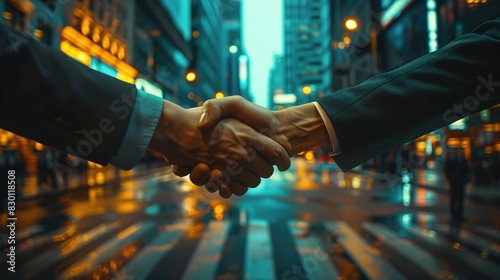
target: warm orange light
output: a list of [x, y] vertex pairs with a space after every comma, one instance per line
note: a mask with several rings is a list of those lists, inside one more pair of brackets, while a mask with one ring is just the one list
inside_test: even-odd
[[42, 30], [38, 29], [37, 28], [34, 32], [34, 36], [39, 39], [43, 36], [44, 32]]
[[218, 99], [224, 98], [225, 94], [224, 96], [224, 93], [220, 92], [218, 92], [215, 94], [215, 98]]
[[465, 149], [469, 147], [470, 141], [466, 140], [465, 140], [461, 142], [461, 148], [464, 148]]
[[306, 95], [308, 95], [312, 93], [312, 88], [309, 86], [305, 86], [302, 88], [302, 92]]
[[185, 78], [187, 79], [185, 80], [192, 83], [196, 81], [197, 77], [196, 72], [192, 70], [187, 73], [186, 74]]
[[118, 57], [120, 60], [124, 60], [126, 56], [126, 47], [123, 45], [122, 44], [119, 48], [118, 53]]
[[111, 41], [111, 36], [108, 32], [108, 34], [104, 35], [102, 42], [102, 47], [106, 50], [110, 47]]
[[418, 142], [416, 145], [417, 152], [418, 151], [424, 151], [426, 147], [426, 142], [421, 141], [423, 142]]
[[[137, 75], [137, 70], [125, 62], [120, 60], [116, 57], [99, 46], [70, 26], [66, 26], [61, 33], [61, 37], [66, 40], [67, 46], [64, 42], [61, 42], [61, 50], [72, 44], [78, 48], [86, 52], [91, 56], [97, 57], [106, 63], [116, 68], [119, 73], [117, 77], [122, 80], [129, 80], [126, 82], [130, 82], [130, 79], [134, 79]], [[75, 58], [77, 57], [68, 54]]]
[[105, 182], [105, 176], [103, 172], [98, 172], [96, 175], [96, 184], [101, 185]]
[[447, 142], [448, 146], [454, 148], [458, 148], [460, 145], [460, 140], [456, 138], [450, 138]]
[[195, 93], [191, 92], [188, 94], [188, 98], [191, 100], [192, 100], [196, 97]]
[[90, 34], [91, 27], [92, 21], [93, 20], [89, 17], [84, 17], [81, 24], [81, 30], [82, 34], [86, 35], [86, 36]]
[[495, 129], [494, 128], [493, 124], [487, 124], [483, 125], [483, 130], [487, 132], [491, 132]]
[[3, 18], [7, 20], [11, 20], [13, 17], [12, 13], [8, 12], [4, 12], [3, 14]]
[[346, 19], [345, 26], [348, 30], [353, 31], [357, 29], [358, 25], [357, 21], [354, 19], [348, 19], [347, 21]]
[[41, 151], [43, 148], [43, 144], [36, 142], [35, 144], [35, 148], [37, 151]]
[[469, 7], [474, 7], [480, 3], [485, 3], [488, 1], [486, 0], [466, 0], [466, 4], [467, 3]]
[[203, 101], [199, 101], [197, 104], [198, 108], [199, 107], [203, 106], [204, 102]]
[[111, 54], [116, 55], [118, 51], [118, 40], [114, 40], [111, 45], [111, 46], [110, 50]]
[[194, 30], [192, 33], [192, 37], [194, 38], [198, 38], [200, 36], [200, 32], [198, 30]]
[[351, 38], [347, 36], [343, 38], [343, 42], [347, 45], [350, 45], [351, 43]]
[[135, 78], [131, 76], [129, 76], [125, 74], [118, 72], [116, 78], [120, 80], [131, 84], [135, 84]]
[[496, 132], [500, 132], [500, 123], [497, 123], [493, 125], [493, 131]]
[[311, 151], [309, 151], [305, 153], [305, 159], [310, 162], [314, 160], [314, 153]]
[[60, 45], [61, 50], [68, 55], [73, 58], [77, 60], [87, 66], [89, 66], [91, 61], [91, 56], [86, 52], [72, 45], [72, 44], [65, 40], [63, 40]]
[[102, 28], [100, 26], [96, 26], [94, 29], [94, 31], [92, 36], [92, 40], [96, 43], [98, 43], [101, 39]]
[[488, 154], [489, 154], [493, 153], [494, 150], [492, 146], [486, 146], [484, 149], [485, 153]]

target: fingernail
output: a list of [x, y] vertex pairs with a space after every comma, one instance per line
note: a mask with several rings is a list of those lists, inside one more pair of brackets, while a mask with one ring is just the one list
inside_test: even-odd
[[208, 114], [205, 112], [203, 112], [201, 116], [199, 121], [198, 126], [203, 126], [208, 120]]

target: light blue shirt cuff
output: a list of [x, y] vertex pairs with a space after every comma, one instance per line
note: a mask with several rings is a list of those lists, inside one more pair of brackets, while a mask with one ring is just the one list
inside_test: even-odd
[[149, 144], [155, 130], [161, 114], [163, 106], [163, 99], [159, 97], [147, 93], [137, 89], [137, 99], [122, 143], [117, 153], [109, 162], [121, 169], [128, 170], [132, 168], [137, 164], [144, 154]]

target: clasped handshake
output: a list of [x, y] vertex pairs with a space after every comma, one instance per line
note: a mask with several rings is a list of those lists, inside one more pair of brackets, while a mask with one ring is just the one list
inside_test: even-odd
[[240, 196], [246, 193], [248, 189], [258, 186], [263, 178], [269, 178], [274, 172], [274, 164], [282, 172], [290, 167], [290, 157], [302, 151], [318, 146], [329, 145], [330, 141], [327, 131], [314, 103], [289, 108], [275, 112], [256, 105], [237, 95], [220, 99], [208, 100], [202, 107], [186, 109], [164, 100], [163, 111], [148, 148], [160, 152], [172, 166], [174, 174], [182, 177], [190, 174], [190, 179], [195, 185], [204, 186], [208, 191], [213, 193], [218, 191], [221, 197], [228, 198], [233, 194]]

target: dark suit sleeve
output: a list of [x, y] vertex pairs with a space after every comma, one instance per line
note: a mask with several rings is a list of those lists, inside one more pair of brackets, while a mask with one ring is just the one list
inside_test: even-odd
[[342, 153], [334, 157], [340, 168], [346, 171], [385, 151], [414, 139], [426, 133], [433, 131], [470, 114], [490, 107], [500, 102], [500, 18], [483, 24], [471, 33], [461, 36], [438, 51], [423, 56], [392, 71], [378, 75], [354, 87], [341, 90], [318, 100], [327, 113], [337, 135]]
[[17, 134], [101, 164], [107, 164], [119, 149], [126, 131], [132, 109], [135, 103], [136, 90], [134, 86], [117, 80], [95, 71], [68, 57], [60, 51], [40, 43], [23, 33], [0, 24], [0, 83], [1, 87], [0, 120], [0, 127]]

